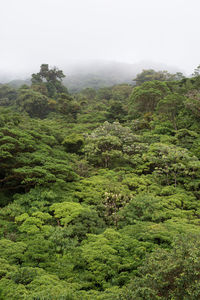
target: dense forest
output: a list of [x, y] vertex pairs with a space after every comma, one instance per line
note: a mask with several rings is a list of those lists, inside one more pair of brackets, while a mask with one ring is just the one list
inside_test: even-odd
[[63, 82], [65, 76], [61, 70], [42, 64], [38, 73], [32, 74], [31, 85], [22, 85], [17, 89], [5, 84], [0, 84], [0, 254], [0, 300], [134, 300], [194, 300], [200, 299], [200, 91], [200, 66], [196, 69], [190, 78], [185, 78], [182, 73], [171, 74], [165, 71], [144, 70], [133, 79], [135, 84], [121, 84], [97, 89], [87, 88], [73, 94], [69, 93]]

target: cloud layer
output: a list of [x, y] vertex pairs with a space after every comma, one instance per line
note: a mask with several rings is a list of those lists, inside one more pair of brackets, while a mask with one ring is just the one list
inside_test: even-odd
[[56, 0], [7, 0], [1, 2], [0, 35], [1, 44], [0, 51], [0, 71], [17, 73], [22, 72], [37, 71], [42, 62], [60, 66], [75, 62], [98, 59], [135, 63], [144, 60], [152, 61], [175, 66], [190, 74], [200, 62], [200, 43], [199, 39], [200, 23], [199, 15], [200, 5], [198, 0], [171, 0], [165, 1], [153, 0]]

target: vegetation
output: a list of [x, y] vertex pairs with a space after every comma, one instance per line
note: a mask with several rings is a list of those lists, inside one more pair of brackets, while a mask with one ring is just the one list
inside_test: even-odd
[[171, 74], [147, 69], [137, 75], [136, 86], [122, 84], [96, 90], [89, 88], [75, 94], [69, 94], [62, 82], [64, 75], [62, 71], [43, 64], [37, 74], [32, 74], [32, 86], [24, 85], [17, 89], [4, 85], [0, 86], [0, 250], [0, 299], [21, 300], [110, 300], [114, 299], [123, 300], [141, 299], [148, 300], [198, 300], [200, 296], [200, 247], [199, 243], [200, 215], [200, 75], [198, 67], [191, 78], [185, 78], [180, 74]]

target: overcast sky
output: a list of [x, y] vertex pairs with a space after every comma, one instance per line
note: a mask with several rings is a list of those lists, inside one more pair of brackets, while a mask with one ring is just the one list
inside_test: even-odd
[[70, 61], [81, 61], [98, 59], [134, 63], [147, 60], [177, 67], [191, 74], [196, 66], [200, 64], [200, 0], [0, 0], [1, 15], [0, 20], [0, 71], [9, 71], [20, 72], [28, 70], [37, 71], [41, 63], [48, 63], [52, 66], [56, 65], [60, 67]]

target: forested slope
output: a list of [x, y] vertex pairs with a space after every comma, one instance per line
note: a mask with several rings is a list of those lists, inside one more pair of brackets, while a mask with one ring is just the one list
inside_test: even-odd
[[143, 72], [136, 77], [136, 87], [125, 84], [94, 90], [88, 87], [77, 94], [69, 94], [62, 82], [64, 75], [62, 71], [55, 68], [50, 70], [48, 65], [42, 65], [38, 74], [32, 74], [32, 87], [24, 85], [17, 89], [4, 85], [0, 86], [0, 250], [0, 299], [5, 300], [65, 300], [92, 299], [106, 300], [116, 299], [120, 300], [141, 299], [149, 300], [164, 299], [200, 299], [200, 102], [200, 77], [198, 67], [192, 78], [184, 78], [181, 74], [171, 75], [165, 72]]

